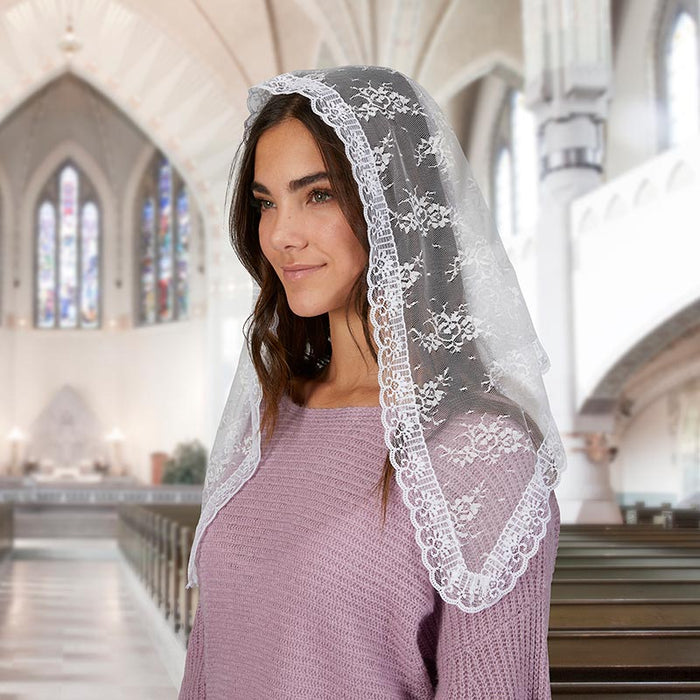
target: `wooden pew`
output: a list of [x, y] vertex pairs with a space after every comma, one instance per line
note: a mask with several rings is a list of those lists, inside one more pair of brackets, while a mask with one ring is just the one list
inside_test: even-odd
[[556, 567], [554, 574], [554, 581], [567, 580], [615, 580], [638, 581], [642, 580], [691, 581], [700, 581], [700, 568], [690, 565], [683, 567], [676, 567], [660, 566], [652, 567], [630, 566], [632, 562], [628, 562], [624, 565], [619, 565], [615, 562], [608, 562], [608, 566], [600, 566], [595, 568], [573, 565]]
[[119, 511], [119, 543], [127, 558], [138, 573], [145, 586], [176, 632], [186, 640], [189, 636], [198, 599], [198, 589], [186, 589], [187, 567], [195, 529], [199, 516], [199, 506], [183, 505], [157, 505], [139, 506], [122, 506]]
[[667, 682], [696, 681], [700, 678], [700, 630], [641, 630], [636, 632], [612, 630], [583, 632], [579, 630], [550, 632], [549, 645], [551, 677], [554, 682], [580, 682], [612, 683], [667, 680]]
[[14, 509], [12, 503], [0, 503], [0, 559], [6, 557], [12, 550], [14, 535]]
[[655, 579], [638, 581], [606, 579], [600, 580], [576, 580], [572, 579], [564, 580], [559, 579], [552, 584], [552, 600], [579, 600], [593, 602], [601, 600], [619, 601], [631, 599], [650, 602], [677, 600], [700, 600], [700, 582], [694, 581], [668, 581]]
[[577, 682], [571, 683], [561, 682], [552, 684], [553, 697], [565, 700], [594, 700], [604, 696], [611, 696], [618, 700], [658, 700], [671, 698], [675, 700], [687, 700], [700, 698], [700, 681], [679, 681], [670, 683], [665, 681], [620, 681], [613, 684], [602, 682]]
[[662, 530], [646, 526], [576, 527], [564, 526], [553, 580], [549, 638], [550, 663], [553, 696], [559, 698], [591, 698], [611, 694], [619, 698], [700, 697], [700, 531]]
[[550, 633], [562, 631], [583, 632], [594, 630], [615, 630], [620, 631], [662, 629], [700, 629], [700, 601], [688, 602], [671, 602], [654, 603], [629, 601], [625, 602], [615, 602], [602, 600], [593, 602], [587, 601], [553, 601], [550, 610]]

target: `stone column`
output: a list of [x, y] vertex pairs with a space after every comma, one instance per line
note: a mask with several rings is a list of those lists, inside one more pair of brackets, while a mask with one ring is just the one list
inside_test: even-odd
[[544, 378], [554, 416], [562, 435], [567, 454], [568, 468], [557, 491], [563, 522], [621, 522], [620, 512], [610, 486], [607, 450], [600, 449], [601, 435], [612, 429], [612, 416], [580, 416], [577, 409], [573, 316], [575, 312], [572, 288], [572, 248], [570, 234], [570, 203], [577, 198], [600, 185], [602, 178], [603, 148], [603, 128], [611, 86], [609, 0], [524, 0], [522, 5], [526, 72], [526, 100], [537, 119], [540, 172], [540, 216], [537, 229], [537, 330], [551, 361], [551, 368]]

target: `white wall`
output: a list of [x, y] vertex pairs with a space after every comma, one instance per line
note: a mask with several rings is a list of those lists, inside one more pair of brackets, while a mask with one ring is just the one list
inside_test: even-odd
[[119, 388], [123, 410], [118, 423], [126, 437], [125, 458], [131, 466], [133, 473], [145, 480], [150, 480], [149, 454], [154, 451], [171, 452], [178, 442], [198, 439], [207, 445], [205, 379], [205, 321], [199, 320], [136, 330], [126, 333], [123, 339], [119, 374], [124, 384]]
[[96, 415], [105, 434], [117, 426], [125, 436], [123, 456], [130, 473], [145, 481], [150, 481], [149, 454], [154, 451], [171, 451], [180, 440], [204, 439], [204, 369], [203, 324], [200, 320], [133, 330], [105, 332], [19, 330], [14, 335], [16, 353], [14, 362], [3, 363], [3, 367], [12, 367], [12, 408], [16, 423], [26, 432], [58, 391], [66, 384], [76, 390]]
[[[628, 504], [641, 500], [650, 505], [659, 505], [663, 502], [679, 503], [686, 495], [683, 490], [683, 464], [677, 421], [673, 411], [673, 394], [667, 393], [655, 400], [636, 415], [619, 440], [619, 455], [611, 464], [611, 482], [620, 502]], [[696, 454], [695, 466], [700, 470], [700, 463]]]

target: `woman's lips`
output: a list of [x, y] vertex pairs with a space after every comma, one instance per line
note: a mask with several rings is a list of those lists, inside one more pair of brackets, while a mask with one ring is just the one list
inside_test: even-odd
[[283, 273], [285, 281], [297, 281], [305, 278], [311, 275], [326, 265], [324, 265], [295, 269], [284, 269]]

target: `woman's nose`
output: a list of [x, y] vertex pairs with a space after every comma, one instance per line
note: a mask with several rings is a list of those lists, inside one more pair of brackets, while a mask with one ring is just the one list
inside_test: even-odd
[[270, 238], [271, 245], [277, 250], [284, 250], [292, 248], [303, 248], [306, 244], [306, 237], [303, 225], [303, 217], [292, 208], [280, 208], [271, 229]]

